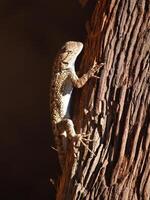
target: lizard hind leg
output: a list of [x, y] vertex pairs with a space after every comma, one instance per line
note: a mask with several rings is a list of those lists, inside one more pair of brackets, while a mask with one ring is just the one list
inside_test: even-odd
[[70, 119], [64, 118], [63, 120], [58, 123], [58, 125], [57, 125], [60, 131], [63, 132], [64, 132], [65, 130], [66, 134], [65, 136], [70, 139], [75, 138], [76, 138], [76, 133], [74, 127], [73, 121]]
[[72, 142], [73, 146], [72, 144], [73, 151], [73, 155], [75, 155], [74, 149], [76, 142], [78, 138], [74, 128], [74, 125], [72, 120], [67, 118], [62, 119], [58, 124], [57, 122], [57, 127], [59, 134], [60, 141], [59, 142], [61, 141], [61, 149], [58, 153], [59, 155], [60, 163], [64, 163], [62, 164], [64, 168], [64, 166], [66, 159], [67, 152], [68, 148], [68, 139]]
[[[70, 140], [73, 144], [73, 148], [75, 151], [74, 147], [75, 148], [77, 141], [80, 141], [85, 148], [94, 155], [95, 155], [93, 151], [91, 151], [86, 143], [86, 141], [94, 141], [87, 138], [86, 137], [90, 135], [88, 134], [76, 134], [74, 127], [73, 121], [71, 119], [65, 118], [58, 123], [58, 127], [60, 131], [59, 132], [63, 133], [60, 135], [63, 135], [65, 131], [66, 140], [67, 142], [67, 138], [70, 139]], [[67, 146], [64, 147], [62, 148], [67, 150]], [[76, 157], [75, 153], [74, 151], [74, 156]]]

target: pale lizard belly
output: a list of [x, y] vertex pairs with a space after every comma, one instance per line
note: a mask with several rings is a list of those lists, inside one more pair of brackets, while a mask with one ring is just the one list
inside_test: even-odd
[[62, 113], [63, 117], [69, 117], [70, 115], [70, 101], [73, 88], [73, 86], [70, 80], [68, 80], [64, 86], [64, 89], [62, 95], [62, 106], [61, 110], [62, 108]]

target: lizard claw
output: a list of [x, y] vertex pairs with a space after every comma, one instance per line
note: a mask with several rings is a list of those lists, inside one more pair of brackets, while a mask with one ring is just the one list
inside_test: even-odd
[[97, 64], [96, 59], [94, 59], [94, 63], [92, 68], [91, 69], [91, 77], [93, 77], [98, 78], [98, 77], [94, 75], [100, 68], [106, 64], [107, 63], [103, 63]]
[[93, 75], [92, 78], [100, 79], [101, 78], [95, 75]]
[[84, 145], [82, 146], [86, 146], [84, 147], [95, 156], [96, 156], [94, 152], [90, 149], [86, 143], [81, 139], [80, 142]]
[[96, 58], [95, 56], [93, 66], [96, 66], [97, 64]]
[[88, 134], [79, 134], [77, 135], [76, 136], [76, 141], [80, 141], [86, 149], [90, 152], [95, 156], [96, 156], [94, 152], [91, 150], [85, 142], [85, 141], [89, 141], [87, 142], [92, 141], [94, 141], [88, 138], [85, 138], [90, 135]]

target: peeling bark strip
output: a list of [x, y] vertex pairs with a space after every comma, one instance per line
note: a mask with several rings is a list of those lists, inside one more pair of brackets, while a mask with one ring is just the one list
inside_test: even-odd
[[112, 200], [150, 200], [150, 0], [104, 0], [97, 2], [92, 18], [87, 24], [87, 37], [84, 54], [80, 70], [84, 73], [93, 62], [95, 56], [99, 62], [106, 62], [106, 64], [99, 72], [100, 80], [90, 80], [86, 86], [80, 91], [81, 95], [77, 94], [74, 117], [77, 133], [83, 133], [90, 134], [90, 139], [94, 140], [88, 144], [90, 149], [97, 155], [92, 155], [86, 148], [81, 145], [74, 163], [71, 152], [69, 152], [65, 169], [58, 188], [57, 199], [73, 200], [93, 200], [97, 199]]

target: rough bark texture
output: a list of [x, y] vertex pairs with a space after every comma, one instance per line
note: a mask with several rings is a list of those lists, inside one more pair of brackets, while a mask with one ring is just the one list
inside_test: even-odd
[[89, 138], [94, 140], [86, 144], [95, 154], [95, 156], [91, 153], [82, 144], [78, 144], [77, 152], [78, 152], [76, 159], [73, 159], [71, 147], [67, 158], [66, 167], [60, 180], [57, 193], [57, 199], [62, 199], [69, 200], [73, 199], [78, 200], [88, 199], [131, 200], [150, 199], [150, 0], [104, 0], [97, 2], [91, 18], [87, 25], [87, 37], [80, 72], [85, 73], [92, 64], [95, 56], [99, 62], [106, 62], [106, 65], [100, 70], [99, 74], [100, 80], [91, 79], [86, 86], [77, 93], [75, 101], [74, 121], [76, 126], [77, 133], [83, 133], [90, 134]]

